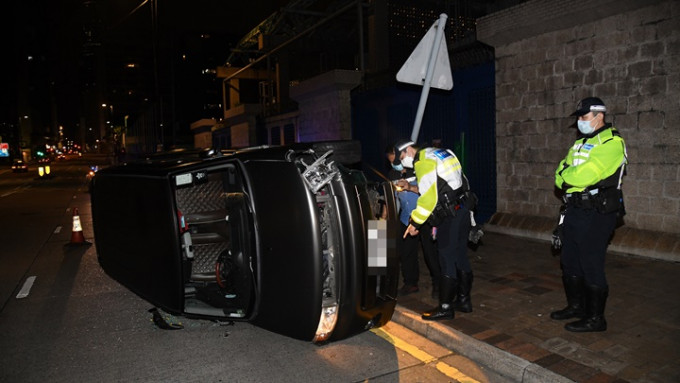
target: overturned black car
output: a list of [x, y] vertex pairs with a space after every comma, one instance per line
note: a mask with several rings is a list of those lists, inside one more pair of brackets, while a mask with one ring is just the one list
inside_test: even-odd
[[[265, 329], [298, 339], [320, 342], [338, 340], [387, 323], [395, 310], [398, 279], [398, 262], [395, 246], [397, 220], [393, 184], [370, 182], [357, 167], [360, 144], [354, 141], [338, 141], [278, 147], [262, 147], [228, 152], [198, 151], [168, 153], [101, 170], [93, 177], [91, 195], [94, 232], [99, 263], [107, 274], [149, 302], [172, 314], [223, 320], [248, 321]], [[387, 209], [389, 219], [376, 219], [382, 208]]]

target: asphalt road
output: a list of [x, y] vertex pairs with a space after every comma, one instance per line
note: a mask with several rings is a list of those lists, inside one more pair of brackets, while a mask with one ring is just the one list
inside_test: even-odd
[[[155, 326], [149, 313], [150, 305], [108, 277], [97, 264], [85, 174], [89, 164], [98, 160], [86, 157], [53, 164], [51, 179], [39, 179], [35, 168], [25, 174], [15, 174], [0, 168], [0, 382], [335, 382], [507, 382], [491, 371], [394, 323], [339, 342], [319, 346], [278, 335], [244, 322], [230, 324], [173, 316], [163, 312], [166, 321], [184, 325], [182, 330], [162, 330]], [[87, 244], [72, 246], [71, 239], [74, 207], [78, 210]]]

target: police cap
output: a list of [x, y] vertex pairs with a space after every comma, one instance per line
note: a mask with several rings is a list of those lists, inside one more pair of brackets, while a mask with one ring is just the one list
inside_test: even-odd
[[393, 164], [397, 165], [401, 162], [400, 159], [400, 153], [410, 146], [415, 145], [415, 143], [414, 142], [409, 140], [401, 139], [396, 142], [394, 148], [395, 157], [393, 163]]
[[583, 99], [579, 102], [577, 106], [577, 110], [570, 115], [579, 117], [586, 114], [590, 112], [606, 112], [606, 107], [604, 103], [600, 98], [594, 97], [588, 97]]

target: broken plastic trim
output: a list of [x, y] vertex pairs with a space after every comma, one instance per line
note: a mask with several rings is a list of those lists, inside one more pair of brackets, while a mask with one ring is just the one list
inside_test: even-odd
[[[324, 154], [316, 159], [311, 165], [306, 164], [302, 158], [296, 159], [296, 162], [304, 166], [305, 170], [301, 172], [307, 186], [310, 191], [316, 194], [321, 189], [333, 180], [334, 177], [340, 173], [336, 166], [334, 161], [325, 162], [326, 160], [333, 152], [331, 149]], [[291, 150], [287, 154], [286, 158], [290, 161], [295, 153]], [[315, 155], [314, 150], [309, 150], [307, 154]]]
[[166, 330], [176, 330], [185, 328], [180, 324], [170, 323], [165, 320], [156, 307], [154, 307], [148, 310], [152, 314], [152, 318], [154, 323], [158, 328]]

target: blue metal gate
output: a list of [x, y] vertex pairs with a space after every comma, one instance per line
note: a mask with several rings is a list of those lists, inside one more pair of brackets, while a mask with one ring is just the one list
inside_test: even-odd
[[[421, 147], [439, 144], [443, 147], [452, 149], [460, 159], [474, 191], [480, 200], [476, 215], [479, 224], [485, 222], [496, 212], [496, 173], [494, 63], [490, 62], [475, 67], [458, 70], [453, 73], [454, 87], [452, 91], [431, 90], [424, 114], [418, 142]], [[386, 174], [388, 167], [384, 154], [386, 146], [400, 139], [410, 137], [422, 88], [403, 84], [398, 84], [391, 87], [369, 91], [355, 92], [352, 96], [353, 138], [362, 142], [362, 156], [364, 164]]]

